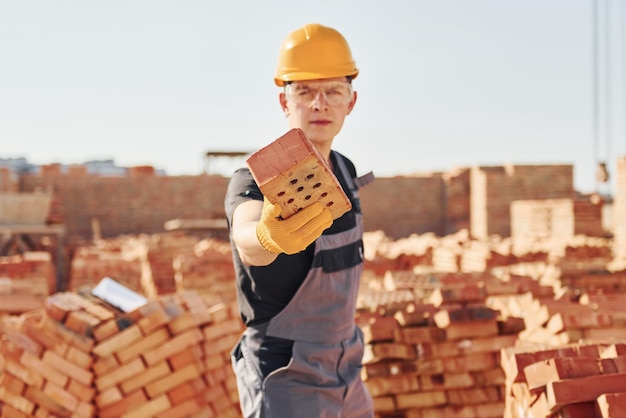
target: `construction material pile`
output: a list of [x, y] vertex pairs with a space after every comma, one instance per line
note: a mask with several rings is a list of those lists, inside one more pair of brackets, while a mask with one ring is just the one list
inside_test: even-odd
[[17, 316], [5, 317], [0, 326], [0, 416], [9, 418], [18, 417], [137, 418], [146, 417], [240, 417], [234, 376], [226, 371], [230, 368], [229, 353], [243, 329], [234, 304], [212, 304], [195, 292], [183, 292], [159, 297], [126, 312], [90, 293], [63, 292], [48, 297], [43, 308]]
[[[541, 413], [538, 402], [544, 402], [544, 412], [571, 417], [569, 400], [549, 403], [548, 385], [524, 389], [522, 366], [511, 370], [511, 356], [592, 345], [603, 347], [591, 357], [618, 358], [626, 338], [626, 273], [615, 269], [608, 241], [580, 237], [562, 247], [537, 246], [531, 253], [514, 254], [510, 240], [495, 237], [486, 241], [473, 240], [465, 231], [439, 239], [429, 234], [393, 241], [378, 232], [365, 235], [365, 266], [356, 319], [366, 338], [363, 377], [374, 398], [377, 418], [502, 418], [535, 418]], [[3, 317], [0, 333], [0, 417], [48, 416], [205, 417], [240, 417], [228, 353], [243, 329], [236, 311], [235, 290], [229, 243], [168, 234], [163, 236], [120, 237], [88, 244], [75, 251], [70, 270], [71, 291], [39, 297], [39, 304]], [[95, 286], [107, 275], [148, 300], [143, 306], [125, 312], [84, 291]], [[11, 290], [26, 289], [35, 275], [20, 267], [14, 257], [4, 273], [12, 281]], [[589, 371], [584, 362], [570, 361], [578, 376]], [[606, 409], [621, 397], [606, 394], [602, 401]], [[599, 395], [593, 400], [579, 398], [578, 403], [598, 403]], [[585, 418], [616, 416], [597, 414]], [[41, 259], [24, 255], [23, 260]]]

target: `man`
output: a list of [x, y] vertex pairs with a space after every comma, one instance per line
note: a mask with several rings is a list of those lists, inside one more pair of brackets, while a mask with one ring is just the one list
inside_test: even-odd
[[353, 321], [363, 261], [363, 229], [358, 190], [365, 182], [357, 177], [354, 165], [345, 157], [331, 149], [334, 138], [340, 131], [346, 117], [353, 110], [357, 96], [350, 83], [359, 73], [344, 36], [334, 29], [317, 24], [309, 24], [290, 33], [281, 46], [275, 78], [276, 85], [283, 88], [278, 98], [290, 129], [299, 127], [326, 160], [352, 203], [352, 210], [333, 221], [329, 210], [316, 203], [282, 221], [279, 209], [264, 198], [248, 169], [239, 169], [232, 176], [225, 201], [237, 281], [238, 301], [242, 318], [247, 328], [231, 355], [237, 379], [241, 407], [244, 417], [325, 418], [373, 418], [372, 400], [360, 376], [364, 337]]

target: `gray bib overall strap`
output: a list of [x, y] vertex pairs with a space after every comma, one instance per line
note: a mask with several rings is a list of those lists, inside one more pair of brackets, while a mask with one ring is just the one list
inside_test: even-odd
[[[363, 264], [362, 238], [363, 226], [361, 213], [356, 213], [356, 224], [352, 229], [332, 235], [323, 235], [316, 240], [312, 267], [304, 281], [288, 305], [264, 326], [246, 330], [239, 349], [243, 358], [234, 362], [244, 417], [283, 418], [373, 418], [372, 400], [360, 378], [363, 343], [362, 333], [355, 325], [356, 302]], [[246, 347], [246, 339], [261, 339], [263, 335], [278, 337], [294, 341], [292, 359], [287, 366], [274, 371], [262, 381], [250, 349]], [[335, 160], [348, 184], [353, 198], [358, 202], [358, 189], [339, 155]], [[358, 247], [356, 258], [345, 267], [345, 260], [337, 260], [345, 255], [354, 257], [354, 246]]]

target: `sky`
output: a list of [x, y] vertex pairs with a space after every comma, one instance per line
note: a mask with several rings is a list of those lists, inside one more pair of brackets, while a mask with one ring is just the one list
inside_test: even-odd
[[[379, 177], [448, 171], [463, 167], [538, 164], [571, 164], [574, 168], [574, 187], [581, 192], [612, 191], [615, 161], [626, 154], [626, 0], [597, 0], [597, 25], [593, 25], [593, 0], [319, 0], [311, 3], [298, 0], [100, 0], [0, 0], [0, 158], [25, 158], [32, 164], [79, 164], [93, 160], [113, 160], [117, 166], [151, 165], [171, 175], [196, 175], [205, 172], [206, 151], [256, 151], [289, 130], [278, 102], [279, 88], [272, 83], [280, 45], [289, 33], [307, 23], [319, 23], [338, 29], [348, 41], [360, 72], [353, 85], [358, 93], [357, 105], [334, 142], [334, 148], [352, 159], [361, 175], [371, 170]], [[595, 172], [598, 161], [607, 161], [611, 177], [607, 184], [597, 184]], [[228, 175], [240, 161], [215, 161], [211, 168]]]

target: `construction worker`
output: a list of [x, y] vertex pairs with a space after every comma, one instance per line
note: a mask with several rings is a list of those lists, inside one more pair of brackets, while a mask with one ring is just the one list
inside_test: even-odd
[[239, 310], [247, 328], [232, 353], [232, 363], [237, 379], [240, 404], [244, 417], [325, 418], [370, 418], [374, 416], [372, 400], [360, 376], [364, 346], [362, 332], [355, 324], [355, 308], [363, 261], [363, 229], [358, 190], [372, 175], [357, 178], [353, 162], [331, 148], [335, 137], [340, 131], [345, 119], [353, 110], [357, 96], [351, 84], [359, 73], [347, 42], [336, 29], [316, 24], [307, 24], [288, 35], [281, 47], [274, 81], [281, 89], [278, 100], [291, 128], [299, 128], [327, 161], [352, 204], [352, 210], [333, 221], [330, 211], [317, 202], [284, 220], [280, 219], [280, 207], [273, 205], [264, 197], [247, 167], [236, 170], [230, 181], [225, 201], [236, 276]]

